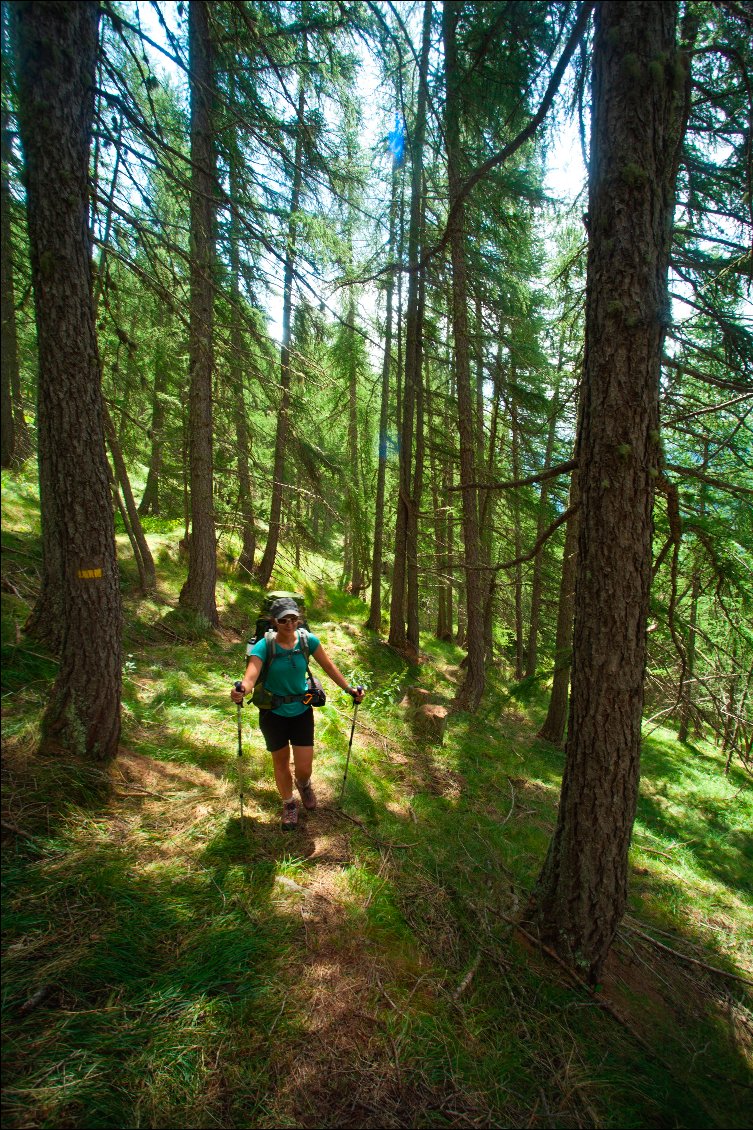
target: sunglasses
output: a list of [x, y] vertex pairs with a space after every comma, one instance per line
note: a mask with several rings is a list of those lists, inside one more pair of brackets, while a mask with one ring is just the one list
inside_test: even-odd
[[293, 623], [297, 622], [299, 618], [298, 615], [287, 615], [282, 617], [278, 618], [278, 623]]

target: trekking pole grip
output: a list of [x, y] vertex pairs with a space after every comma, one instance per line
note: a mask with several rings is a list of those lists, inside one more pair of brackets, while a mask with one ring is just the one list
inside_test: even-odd
[[[236, 692], [241, 693], [245, 696], [245, 692], [243, 688], [243, 685], [242, 681], [238, 680], [234, 684], [234, 688]], [[240, 707], [245, 704], [242, 702], [236, 705]]]

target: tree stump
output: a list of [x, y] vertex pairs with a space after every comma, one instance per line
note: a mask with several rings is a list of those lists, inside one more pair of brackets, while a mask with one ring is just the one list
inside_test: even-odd
[[438, 704], [424, 703], [415, 711], [412, 722], [415, 736], [424, 741], [434, 744], [442, 744], [446, 728], [449, 712], [447, 707]]

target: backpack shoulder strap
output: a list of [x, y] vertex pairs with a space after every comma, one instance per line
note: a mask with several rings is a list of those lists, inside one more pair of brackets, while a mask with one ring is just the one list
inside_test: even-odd
[[309, 632], [304, 628], [300, 628], [297, 632], [300, 647], [307, 665], [307, 667], [310, 653], [309, 636]]
[[270, 629], [265, 633], [264, 638], [266, 645], [266, 654], [262, 670], [260, 674], [261, 681], [263, 681], [275, 656], [276, 649], [275, 632]]

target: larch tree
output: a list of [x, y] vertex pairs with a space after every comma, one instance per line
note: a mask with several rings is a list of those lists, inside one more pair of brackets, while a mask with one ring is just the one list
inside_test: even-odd
[[191, 0], [189, 7], [189, 47], [191, 102], [191, 287], [189, 353], [190, 377], [189, 410], [189, 439], [191, 530], [188, 576], [179, 596], [181, 605], [195, 612], [213, 627], [219, 623], [215, 597], [216, 577], [216, 542], [213, 491], [213, 424], [212, 401], [213, 349], [213, 310], [214, 296], [216, 167], [212, 126], [214, 87], [208, 5], [205, 0]]
[[394, 550], [394, 560], [390, 609], [389, 643], [397, 649], [418, 652], [417, 617], [413, 617], [413, 639], [406, 632], [407, 608], [408, 552], [416, 552], [415, 537], [410, 537], [411, 517], [409, 508], [416, 503], [413, 498], [414, 458], [414, 437], [417, 389], [421, 378], [421, 350], [420, 255], [422, 243], [423, 211], [423, 171], [428, 93], [428, 76], [431, 33], [432, 0], [424, 0], [421, 49], [417, 78], [416, 118], [409, 147], [411, 161], [409, 230], [408, 235], [408, 288], [405, 318], [405, 356], [402, 401], [400, 406], [399, 477]]
[[658, 403], [662, 349], [669, 312], [667, 279], [678, 162], [684, 124], [686, 65], [676, 46], [677, 3], [605, 1], [595, 9], [588, 223], [589, 227], [583, 403], [578, 449], [581, 512], [575, 600], [572, 689], [564, 775], [556, 829], [527, 913], [540, 938], [593, 983], [597, 981], [626, 905], [629, 846], [637, 799], [651, 557], [653, 494], [661, 463]]
[[81, 2], [26, 2], [15, 5], [20, 130], [25, 160], [28, 222], [39, 359], [37, 422], [44, 551], [54, 553], [54, 569], [45, 576], [53, 589], [47, 609], [58, 617], [60, 668], [42, 724], [42, 749], [67, 751], [100, 762], [116, 756], [120, 731], [121, 662], [121, 608], [104, 432], [100, 366], [95, 329], [89, 225], [89, 158], [92, 132], [99, 7]]
[[[275, 564], [280, 536], [286, 457], [290, 426], [290, 392], [292, 371], [291, 328], [300, 218], [298, 214], [303, 183], [304, 144], [306, 97], [305, 73], [302, 68], [298, 80], [294, 150], [284, 267], [282, 317], [282, 331], [280, 349], [280, 397], [276, 423], [268, 534], [262, 559], [257, 568], [256, 578], [263, 587], [269, 583]], [[304, 36], [304, 57], [306, 52]]]
[[[452, 322], [455, 370], [457, 385], [461, 488], [465, 568], [466, 606], [469, 626], [479, 618], [482, 606], [477, 488], [475, 484], [476, 457], [473, 432], [474, 404], [471, 377], [468, 317], [468, 297], [463, 204], [462, 198], [460, 81], [457, 44], [457, 25], [462, 6], [457, 0], [444, 0], [442, 18], [445, 76], [445, 129], [450, 216], [448, 227], [452, 269]], [[467, 667], [464, 681], [454, 701], [457, 708], [474, 711], [479, 703], [485, 686], [484, 637], [478, 625], [469, 629], [467, 641]]]
[[[384, 514], [387, 459], [388, 426], [391, 382], [390, 378], [393, 366], [392, 350], [393, 344], [393, 310], [395, 286], [395, 276], [391, 271], [387, 278], [385, 299], [384, 347], [382, 361], [380, 409], [378, 441], [378, 465], [374, 515], [374, 530], [371, 575], [370, 609], [366, 627], [376, 632], [381, 630], [382, 609], [381, 596], [381, 580], [384, 555]], [[388, 262], [393, 262], [395, 247], [399, 173], [396, 159], [393, 159], [389, 213]]]

